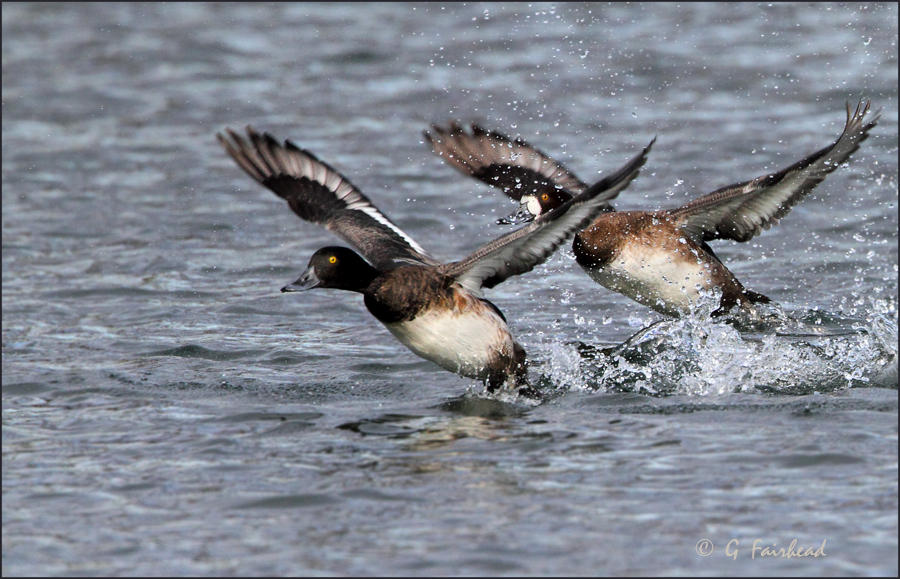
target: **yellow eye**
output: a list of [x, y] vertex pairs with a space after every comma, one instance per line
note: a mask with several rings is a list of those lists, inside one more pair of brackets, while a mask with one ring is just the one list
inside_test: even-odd
[[337, 258], [334, 256], [330, 256], [329, 259], [329, 263], [334, 264], [337, 262]]
[[549, 195], [545, 193], [543, 195], [542, 193], [541, 199], [544, 201], [548, 201], [549, 199]]

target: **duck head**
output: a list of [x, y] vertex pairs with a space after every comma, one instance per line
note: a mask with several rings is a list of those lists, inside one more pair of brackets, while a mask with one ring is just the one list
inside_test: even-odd
[[361, 292], [366, 289], [379, 272], [354, 251], [348, 248], [336, 246], [329, 246], [317, 250], [310, 259], [306, 270], [296, 281], [281, 288], [281, 292], [290, 292], [303, 291], [315, 288], [333, 288]]
[[567, 201], [571, 196], [561, 190], [558, 189], [550, 191], [545, 191], [533, 194], [523, 195], [520, 200], [520, 207], [516, 212], [505, 218], [498, 219], [497, 224], [519, 224], [529, 222], [533, 220], [537, 217], [558, 207]]

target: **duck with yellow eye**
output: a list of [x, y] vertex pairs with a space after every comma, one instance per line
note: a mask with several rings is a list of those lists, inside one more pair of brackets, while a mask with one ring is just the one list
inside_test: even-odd
[[322, 247], [312, 255], [304, 273], [294, 282], [281, 288], [284, 293], [319, 288], [331, 288], [363, 294], [365, 308], [412, 352], [452, 372], [483, 381], [490, 392], [501, 387], [527, 394], [535, 394], [528, 384], [525, 349], [515, 340], [501, 311], [482, 295], [485, 288], [491, 288], [511, 277], [526, 273], [545, 261], [567, 239], [590, 223], [604, 207], [610, 185], [620, 188], [632, 180], [646, 159], [642, 156], [635, 160], [615, 184], [603, 181], [536, 218], [525, 226], [482, 245], [464, 259], [444, 263], [437, 261], [386, 216], [342, 174], [310, 153], [287, 140], [282, 144], [269, 134], [261, 134], [248, 127], [246, 138], [230, 130], [217, 136], [228, 154], [250, 177], [282, 198], [301, 219], [318, 224], [347, 241], [356, 249], [334, 246]]
[[374, 269], [354, 252], [348, 248], [337, 246], [331, 246], [318, 249], [310, 259], [306, 270], [296, 281], [281, 288], [282, 292], [302, 291], [314, 288], [333, 288], [342, 289], [365, 288], [371, 280]]
[[[673, 209], [616, 212], [611, 206], [606, 207], [589, 227], [576, 234], [572, 246], [577, 263], [599, 284], [666, 315], [677, 317], [695, 310], [706, 295], [721, 292], [717, 308], [711, 314], [718, 317], [736, 308], [752, 316], [758, 313], [755, 304], [771, 302], [765, 295], [746, 289], [707, 243], [721, 238], [746, 243], [777, 223], [833, 171], [842, 166], [867, 138], [880, 117], [878, 112], [866, 119], [871, 102], [861, 99], [854, 110], [847, 102], [845, 128], [836, 141], [781, 170], [720, 188]], [[509, 197], [521, 203], [515, 215], [497, 221], [501, 224], [520, 224], [547, 213], [583, 191], [588, 186], [558, 162], [521, 139], [512, 139], [498, 132], [472, 125], [471, 133], [454, 123], [447, 127], [434, 126], [424, 135], [435, 153], [461, 172], [501, 190]], [[607, 200], [613, 199], [618, 190], [611, 187]]]

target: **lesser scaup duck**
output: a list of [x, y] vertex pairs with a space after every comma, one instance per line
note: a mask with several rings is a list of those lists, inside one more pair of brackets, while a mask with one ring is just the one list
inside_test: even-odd
[[[601, 182], [540, 216], [526, 226], [485, 244], [463, 260], [440, 264], [372, 204], [348, 179], [309, 152], [286, 140], [282, 146], [270, 134], [260, 134], [247, 127], [248, 140], [229, 129], [216, 136], [229, 154], [248, 175], [286, 200], [293, 211], [303, 219], [321, 225], [353, 245], [360, 253], [344, 247], [323, 247], [314, 253], [304, 274], [282, 291], [298, 291], [318, 287], [342, 289], [362, 293], [366, 308], [402, 343], [420, 356], [458, 374], [485, 382], [490, 392], [505, 384], [512, 388], [525, 384], [526, 353], [513, 337], [499, 308], [481, 296], [481, 288], [491, 288], [514, 275], [525, 273], [544, 261], [570, 236], [587, 225], [602, 210], [606, 185]], [[631, 171], [637, 173], [643, 159]]]
[[[812, 154], [781, 171], [722, 188], [672, 210], [613, 212], [603, 213], [586, 229], [578, 233], [573, 240], [573, 251], [577, 261], [596, 282], [613, 291], [621, 293], [663, 314], [679, 316], [695, 308], [703, 295], [713, 291], [722, 292], [719, 304], [713, 315], [722, 315], [736, 305], [752, 313], [752, 303], [766, 303], [770, 301], [766, 296], [746, 289], [715, 255], [707, 242], [716, 239], [749, 240], [779, 221], [819, 183], [856, 151], [878, 119], [878, 114], [865, 124], [863, 120], [871, 104], [861, 100], [853, 113], [848, 102], [846, 126], [835, 143]], [[455, 124], [447, 128], [433, 126], [425, 135], [435, 152], [457, 169], [488, 184], [498, 186], [509, 196], [521, 202], [519, 214], [506, 222], [518, 222], [523, 217], [540, 215], [564, 202], [584, 187], [583, 183], [556, 161], [520, 139], [513, 141], [502, 134], [473, 125], [471, 134]], [[531, 192], [510, 188], [510, 179], [498, 176], [511, 175], [533, 188]]]

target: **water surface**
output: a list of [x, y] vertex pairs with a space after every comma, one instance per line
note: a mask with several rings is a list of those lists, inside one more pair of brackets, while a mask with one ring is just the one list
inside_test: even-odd
[[[864, 575], [897, 574], [897, 7], [893, 4], [613, 4], [14, 4], [2, 10], [3, 572], [9, 575], [613, 574]], [[483, 395], [482, 388], [414, 356], [367, 314], [359, 296], [327, 291], [282, 295], [277, 289], [297, 276], [314, 250], [338, 238], [295, 217], [283, 203], [240, 171], [215, 142], [216, 131], [249, 125], [298, 142], [344, 173], [402, 228], [441, 260], [458, 259], [504, 231], [493, 222], [514, 208], [488, 187], [462, 177], [430, 153], [420, 133], [433, 122], [474, 121], [529, 140], [590, 182], [619, 166], [657, 135], [647, 167], [615, 204], [621, 209], [670, 207], [725, 185], [779, 169], [834, 141], [844, 125], [844, 104], [864, 96], [883, 109], [881, 121], [861, 149], [775, 227], [748, 243], [717, 242], [714, 250], [749, 288], [772, 297], [796, 326], [756, 333], [697, 318], [670, 321], [591, 282], [565, 248], [545, 264], [488, 292], [533, 360], [532, 378], [549, 398], [543, 404]], [[785, 547], [793, 540], [825, 551], [820, 558], [753, 558], [752, 544]], [[708, 557], [696, 553], [703, 538], [715, 547]]]

